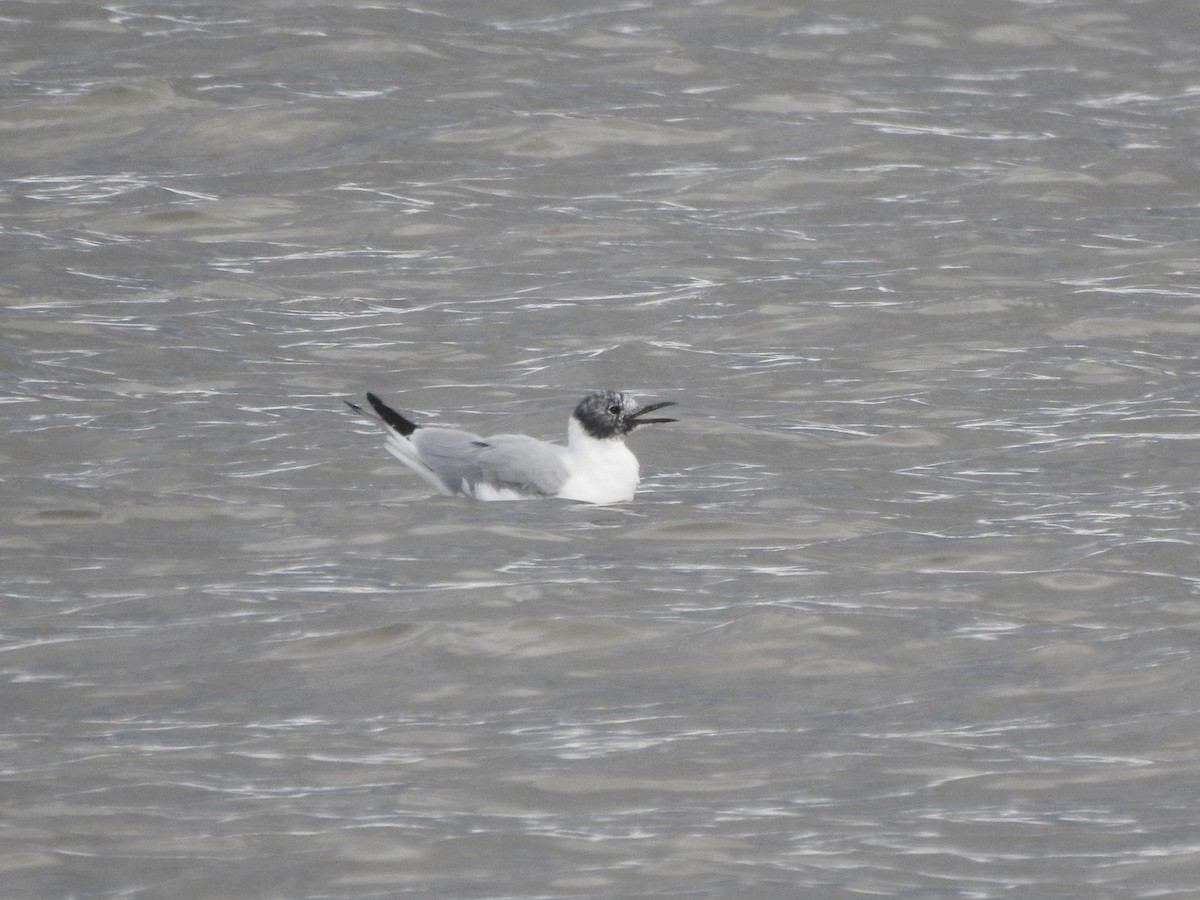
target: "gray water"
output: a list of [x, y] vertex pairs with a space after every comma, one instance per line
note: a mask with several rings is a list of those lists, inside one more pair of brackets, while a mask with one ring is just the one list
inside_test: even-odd
[[[1041, 898], [1196, 897], [1200, 888], [1200, 586], [1196, 451], [1200, 428], [1199, 12], [1190, 0], [1018, 2], [442, 2], [366, 5], [277, 2], [0, 3], [0, 230], [2, 234], [0, 883], [11, 898], [758, 897]], [[342, 404], [373, 389], [422, 420], [561, 438], [570, 406], [597, 386], [677, 401], [681, 422], [633, 435], [645, 479], [635, 502], [606, 508], [554, 501], [484, 504], [439, 498], [383, 452], [380, 435]]]

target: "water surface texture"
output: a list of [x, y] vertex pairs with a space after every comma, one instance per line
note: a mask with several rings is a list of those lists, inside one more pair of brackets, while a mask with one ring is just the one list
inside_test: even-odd
[[[0, 399], [0, 869], [6, 898], [736, 897], [1059, 898], [1195, 897], [1200, 877], [1200, 584], [1196, 462], [1200, 429], [1199, 11], [1190, 0], [953, 3], [939, 0], [331, 3], [7, 2], [0, 2], [0, 318], [4, 384]], [[371, 389], [424, 421], [558, 438], [578, 397], [605, 386], [676, 403], [681, 422], [633, 434], [645, 481], [635, 502], [608, 508], [561, 502], [482, 504], [437, 497], [385, 453], [378, 433], [343, 405]]]

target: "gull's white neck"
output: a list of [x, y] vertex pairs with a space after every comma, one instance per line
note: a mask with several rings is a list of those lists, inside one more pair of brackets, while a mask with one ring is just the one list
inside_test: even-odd
[[620, 436], [604, 439], [598, 439], [589, 434], [575, 416], [571, 416], [568, 423], [568, 438], [563, 457], [570, 475], [557, 494], [561, 498], [601, 504], [629, 501], [633, 498], [639, 479], [639, 464]]

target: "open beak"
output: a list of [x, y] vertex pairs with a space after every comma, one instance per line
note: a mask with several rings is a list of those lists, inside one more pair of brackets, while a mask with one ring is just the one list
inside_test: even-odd
[[661, 417], [655, 418], [641, 418], [646, 414], [669, 406], [676, 405], [673, 401], [664, 401], [644, 406], [627, 416], [627, 421], [633, 426], [648, 424], [656, 424], [669, 423], [678, 421], [677, 419]]

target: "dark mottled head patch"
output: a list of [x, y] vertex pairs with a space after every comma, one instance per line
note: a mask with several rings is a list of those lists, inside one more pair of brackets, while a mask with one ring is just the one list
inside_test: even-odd
[[588, 434], [597, 439], [623, 437], [639, 425], [673, 422], [678, 420], [667, 418], [640, 418], [645, 414], [673, 404], [670, 400], [641, 407], [632, 396], [620, 392], [608, 390], [593, 393], [581, 400], [574, 410], [574, 414]]

